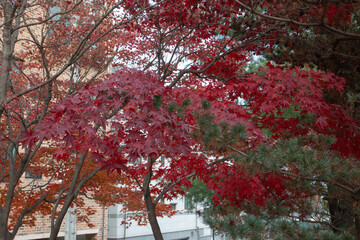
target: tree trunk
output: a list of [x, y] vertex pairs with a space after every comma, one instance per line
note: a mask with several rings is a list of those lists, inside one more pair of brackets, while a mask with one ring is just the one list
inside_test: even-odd
[[[4, 110], [3, 105], [6, 100], [6, 97], [9, 85], [9, 80], [11, 64], [11, 59], [13, 54], [12, 39], [12, 26], [13, 20], [12, 5], [11, 1], [4, 1], [2, 4], [4, 20], [3, 18], [4, 23], [2, 31], [2, 48], [0, 80], [0, 119]], [[12, 203], [6, 202], [3, 206], [0, 206], [0, 240], [11, 240], [12, 236], [8, 229], [8, 222], [9, 208]], [[6, 196], [6, 201], [13, 200]]]
[[3, 104], [6, 99], [6, 95], [8, 90], [9, 84], [9, 80], [11, 64], [11, 59], [13, 54], [12, 41], [12, 32], [11, 34], [12, 28], [13, 17], [12, 14], [12, 7], [10, 2], [6, 2], [3, 7], [4, 23], [2, 37], [2, 43], [3, 41], [2, 48], [1, 70], [0, 77], [0, 104]]
[[354, 213], [353, 200], [351, 194], [347, 191], [341, 188], [337, 187], [333, 185], [328, 185], [328, 200], [329, 210], [331, 218], [331, 225], [333, 228], [334, 233], [339, 233], [344, 230], [348, 230], [353, 229], [354, 225]]
[[63, 220], [64, 219], [68, 209], [69, 209], [70, 205], [70, 204], [73, 200], [71, 200], [69, 204], [69, 202], [68, 202], [62, 207], [58, 216], [57, 217], [56, 221], [55, 226], [51, 228], [51, 232], [49, 238], [49, 240], [56, 240], [58, 236]]
[[[3, 216], [4, 214], [5, 213], [0, 213], [0, 240], [11, 240], [12, 238], [11, 234], [10, 233], [8, 230], [7, 225], [7, 221], [3, 220], [6, 218]], [[2, 210], [0, 211], [2, 212]]]
[[144, 198], [147, 210], [148, 216], [148, 217], [153, 234], [155, 240], [163, 240], [163, 237], [161, 232], [160, 227], [157, 220], [155, 210], [156, 205], [153, 202], [151, 197], [150, 192], [149, 186], [148, 185], [144, 195]]
[[360, 204], [359, 200], [356, 200], [354, 204], [355, 221], [355, 240], [360, 240]]
[[[80, 190], [84, 184], [98, 172], [101, 170], [101, 166], [91, 172], [85, 177], [79, 181], [78, 182], [78, 178], [81, 172], [87, 153], [84, 153], [81, 157], [81, 159], [78, 164], [75, 172], [73, 176], [72, 182], [69, 187], [69, 191], [67, 196], [60, 211], [54, 224], [52, 222], [51, 227], [51, 233], [49, 239], [50, 240], [56, 240], [61, 227], [61, 225], [71, 204], [79, 194]], [[51, 216], [55, 218], [55, 215]], [[52, 219], [52, 221], [54, 220], [56, 219]]]

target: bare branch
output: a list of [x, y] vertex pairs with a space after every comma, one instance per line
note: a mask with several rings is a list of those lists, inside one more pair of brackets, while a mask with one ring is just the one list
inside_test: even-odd
[[320, 27], [330, 32], [336, 33], [341, 35], [350, 37], [358, 39], [360, 39], [360, 34], [342, 31], [342, 30], [335, 28], [327, 24], [323, 21], [319, 22], [307, 23], [297, 21], [293, 19], [287, 18], [277, 17], [264, 14], [257, 11], [253, 8], [245, 4], [241, 1], [237, 0], [235, 0], [238, 4], [246, 10], [258, 16], [266, 19], [275, 21], [288, 23], [297, 25], [305, 27]]

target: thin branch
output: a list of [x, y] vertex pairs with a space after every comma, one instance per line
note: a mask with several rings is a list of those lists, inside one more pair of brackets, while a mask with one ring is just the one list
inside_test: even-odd
[[54, 18], [58, 16], [69, 14], [71, 12], [84, 1], [82, 0], [78, 1], [80, 2], [75, 3], [73, 7], [72, 7], [68, 10], [63, 12], [59, 12], [52, 15], [40, 21], [33, 23], [32, 23], [21, 25], [13, 29], [13, 31], [19, 30], [19, 29], [23, 28], [27, 28], [32, 26], [39, 25], [43, 24]]
[[[162, 199], [164, 195], [174, 187], [183, 181], [183, 180], [192, 178], [192, 177], [196, 176], [197, 173], [194, 172], [182, 177], [175, 182], [173, 183], [169, 183], [158, 195], [153, 202], [155, 206], [161, 199]], [[227, 161], [234, 158], [232, 157], [234, 156], [230, 156], [222, 158], [210, 163], [208, 167]]]
[[242, 155], [246, 157], [247, 157], [249, 156], [245, 153], [231, 146], [228, 146], [229, 148]]
[[199, 74], [203, 73], [206, 71], [218, 61], [222, 58], [229, 54], [247, 46], [253, 43], [257, 40], [261, 38], [259, 37], [265, 35], [270, 31], [273, 29], [268, 29], [268, 30], [255, 38], [243, 43], [239, 44], [239, 45], [225, 51], [223, 51], [227, 48], [229, 43], [234, 40], [236, 36], [232, 36], [234, 37], [228, 39], [228, 40], [222, 47], [219, 51], [217, 55], [213, 58], [213, 60], [204, 67], [201, 69], [186, 69], [180, 70], [180, 71], [173, 81], [170, 83], [169, 87], [174, 87], [180, 80], [183, 76], [183, 75], [188, 73]]
[[246, 10], [258, 16], [263, 18], [280, 22], [290, 23], [293, 24], [306, 27], [320, 27], [330, 32], [336, 33], [342, 35], [354, 38], [360, 39], [360, 34], [352, 33], [343, 31], [339, 29], [332, 27], [324, 22], [325, 21], [314, 23], [307, 23], [301, 22], [288, 18], [277, 17], [264, 14], [257, 11], [253, 8], [245, 4], [238, 0], [235, 0], [238, 4]]

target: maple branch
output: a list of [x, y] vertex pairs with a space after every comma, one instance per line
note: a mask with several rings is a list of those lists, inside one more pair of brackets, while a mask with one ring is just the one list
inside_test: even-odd
[[[117, 4], [110, 9], [93, 27], [88, 33], [80, 42], [76, 49], [71, 55], [68, 61], [60, 70], [50, 77], [45, 81], [37, 85], [24, 90], [7, 99], [4, 103], [6, 104], [19, 97], [23, 95], [38, 89], [52, 82], [60, 76], [67, 68], [73, 64], [88, 50], [96, 43], [113, 30], [118, 29], [122, 25], [128, 24], [130, 22], [137, 16], [141, 14], [141, 12], [135, 15], [130, 19], [126, 21], [122, 21], [122, 22], [114, 26], [106, 31], [93, 41], [89, 46], [85, 47], [85, 42], [89, 39], [91, 35], [112, 11], [126, 0], [123, 0]], [[144, 11], [148, 9], [147, 7]]]
[[85, 44], [92, 34], [100, 25], [105, 19], [108, 16], [119, 6], [126, 0], [122, 0], [111, 8], [96, 22], [92, 28], [83, 38], [80, 42], [77, 48], [74, 52], [70, 57], [68, 62], [74, 62], [81, 56], [82, 56], [81, 52], [84, 47], [85, 50], [83, 52], [88, 50], [90, 48], [98, 41], [104, 36], [108, 34], [111, 31], [122, 25], [126, 24], [134, 19], [135, 18], [132, 18], [124, 22], [124, 21], [116, 25], [101, 35], [91, 44], [86, 48], [85, 48]]
[[[43, 24], [56, 17], [57, 16], [69, 14], [71, 12], [85, 0], [80, 0], [79, 2], [75, 3], [73, 7], [72, 6], [69, 10], [62, 12], [58, 12], [40, 21], [33, 23], [32, 23], [21, 25], [13, 29], [13, 31], [20, 30], [18, 29], [24, 28], [28, 28], [32, 26]], [[26, 2], [25, 0], [24, 2]]]
[[[7, 195], [11, 195], [10, 196], [15, 194], [15, 188], [11, 187], [17, 185], [14, 183], [18, 182], [24, 172], [30, 161], [33, 158], [35, 154], [39, 149], [42, 143], [42, 141], [40, 141], [34, 148], [31, 152], [29, 147], [25, 148], [25, 153], [24, 157], [21, 157], [20, 153], [18, 151], [18, 146], [17, 141], [14, 141], [11, 137], [7, 137], [7, 140], [10, 142], [6, 155], [9, 165], [9, 170], [10, 174], [9, 179], [9, 187], [7, 193]], [[20, 160], [20, 165], [16, 167], [15, 171], [16, 156], [19, 156]]]
[[[68, 90], [66, 94], [66, 97], [77, 93], [77, 87], [84, 81], [82, 81], [88, 74], [91, 70], [91, 68], [90, 66], [86, 73], [85, 73], [79, 78], [82, 80], [78, 80], [78, 81], [75, 87], [73, 87], [73, 83], [72, 78], [73, 76], [70, 77], [70, 85]], [[108, 60], [101, 69], [98, 69], [96, 73], [86, 82], [87, 85], [91, 85], [97, 78], [97, 77], [105, 71], [110, 65], [113, 61], [115, 57], [115, 54], [110, 58]], [[74, 69], [72, 72], [72, 76], [74, 71]], [[116, 51], [117, 53], [117, 50]]]
[[[46, 74], [46, 79], [50, 79], [50, 70], [47, 63], [46, 58], [45, 52], [43, 47], [44, 39], [44, 37], [41, 42], [41, 43], [38, 41], [30, 27], [27, 27], [27, 29], [36, 45], [40, 52], [41, 56], [42, 64]], [[44, 118], [48, 110], [49, 105], [52, 98], [52, 93], [53, 81], [51, 81], [47, 86], [48, 90], [47, 91], [47, 96], [45, 96], [43, 109], [41, 115], [40, 114], [40, 119]], [[26, 23], [26, 21], [24, 18], [24, 22]]]
[[156, 47], [157, 51], [157, 54], [156, 52], [158, 67], [157, 65], [158, 74], [159, 78], [161, 76], [160, 72], [161, 70], [161, 60], [163, 60], [162, 62], [164, 62], [163, 58], [162, 46], [161, 46], [163, 38], [162, 36], [161, 29], [158, 25], [157, 27], [157, 35], [159, 36], [157, 40], [158, 40], [157, 49]]
[[[82, 165], [85, 160], [86, 157], [88, 152], [84, 152], [80, 157], [79, 161], [74, 169], [74, 174], [72, 175], [72, 179], [67, 189], [68, 189], [68, 193], [65, 198], [62, 209], [61, 209], [55, 222], [55, 215], [57, 211], [57, 208], [60, 203], [60, 197], [65, 191], [65, 189], [61, 190], [58, 198], [55, 204], [51, 220], [51, 225], [52, 233], [54, 230], [52, 229], [55, 229], [55, 225], [59, 225], [60, 222], [61, 224], [62, 219], [65, 215], [67, 210], [71, 203], [75, 198], [74, 194], [74, 190], [76, 186], [78, 177], [81, 171]], [[57, 235], [56, 231], [60, 231], [57, 228], [55, 231], [55, 235]], [[50, 238], [50, 240], [53, 234], [53, 232], [52, 234], [51, 232]]]
[[149, 62], [149, 63], [145, 66], [143, 70], [144, 70], [144, 71], [148, 69], [152, 66], [154, 61], [156, 60], [157, 56], [156, 56], [150, 61]]
[[[54, 202], [54, 205], [51, 217], [51, 229], [54, 229], [55, 223], [55, 218], [58, 207], [60, 203], [60, 201], [65, 197], [62, 197], [63, 193], [67, 190], [65, 189], [60, 189], [58, 193], [58, 197], [57, 198]], [[62, 186], [64, 183], [61, 184], [61, 185]]]
[[277, 17], [264, 14], [257, 11], [253, 8], [245, 4], [238, 0], [234, 0], [246, 10], [260, 17], [275, 21], [288, 23], [306, 27], [320, 27], [330, 32], [337, 33], [341, 35], [348, 36], [353, 38], [360, 39], [360, 34], [352, 33], [343, 31], [339, 29], [332, 27], [324, 22], [324, 21], [316, 23], [307, 23], [301, 22], [288, 18]]
[[[173, 71], [168, 71], [168, 69], [171, 63], [173, 58], [176, 54], [176, 51], [179, 47], [181, 42], [185, 39], [194, 31], [197, 26], [193, 28], [190, 31], [177, 41], [177, 42], [171, 55], [171, 57], [166, 67], [165, 66], [164, 74], [162, 78], [164, 81], [172, 72]], [[180, 57], [177, 63], [177, 65], [182, 58]]]
[[[50, 73], [46, 59], [46, 55], [45, 54], [43, 45], [44, 41], [44, 39], [43, 37], [41, 43], [38, 41], [35, 35], [29, 26], [27, 29], [33, 41], [39, 50], [40, 51], [42, 63], [46, 73], [46, 77], [48, 78], [50, 77]], [[24, 21], [25, 22], [26, 22], [25, 18]]]
[[[197, 173], [193, 172], [179, 179], [175, 182], [173, 183], [169, 183], [158, 195], [155, 199], [154, 201], [154, 205], [155, 205], [162, 199], [164, 195], [174, 187], [180, 183], [185, 179], [189, 179], [195, 176], [196, 176]], [[210, 163], [208, 167], [213, 166], [211, 165], [216, 165], [216, 164], [224, 162], [234, 158], [233, 156], [230, 156], [222, 158]]]
[[[17, 220], [17, 222], [12, 232], [13, 235], [16, 235], [17, 231], [18, 231], [22, 224], [22, 221], [26, 214], [30, 213], [44, 201], [45, 201], [49, 194], [45, 194], [41, 186], [40, 188], [39, 186], [35, 188], [39, 188], [42, 195], [41, 196], [37, 201], [30, 206], [28, 208], [29, 198], [30, 200], [30, 195], [28, 195], [28, 197], [26, 201], [25, 207], [21, 213]], [[33, 188], [29, 191], [32, 192], [34, 188], [32, 187]]]
[[135, 180], [137, 185], [138, 185], [141, 190], [143, 190], [143, 189], [142, 185], [137, 177], [129, 171], [130, 174], [133, 179], [134, 177], [134, 181]]
[[[50, 177], [47, 177], [47, 180], [44, 182], [40, 184], [39, 182], [37, 185], [37, 189], [38, 187], [40, 191], [45, 187], [50, 185], [52, 181], [55, 177], [55, 174], [59, 172], [61, 170], [59, 169], [52, 173]], [[27, 184], [24, 185], [18, 188], [20, 189], [15, 193], [19, 193], [23, 191], [27, 191], [28, 187], [31, 185], [33, 185], [33, 183], [38, 181], [39, 180], [35, 179], [33, 180]], [[41, 171], [40, 172], [46, 167], [44, 166], [43, 166]], [[50, 195], [56, 194], [54, 193], [52, 194], [47, 194]], [[32, 188], [31, 190], [28, 191], [32, 191]], [[49, 162], [51, 162], [50, 160]]]
[[263, 35], [258, 36], [253, 39], [251, 39], [246, 42], [240, 44], [226, 51], [224, 51], [227, 47], [230, 42], [235, 39], [237, 35], [234, 36], [230, 38], [229, 39], [223, 46], [219, 51], [217, 55], [213, 58], [213, 60], [204, 67], [201, 69], [186, 69], [180, 70], [180, 71], [173, 81], [171, 82], [169, 86], [170, 88], [174, 87], [177, 83], [181, 79], [183, 75], [188, 73], [199, 74], [203, 73], [206, 71], [218, 61], [222, 58], [229, 54], [247, 46], [259, 39], [260, 39], [260, 36], [264, 36], [265, 35], [273, 29], [269, 29], [265, 32], [261, 34]]
[[[30, 213], [43, 202], [46, 197], [44, 196], [46, 195], [42, 195], [36, 202], [29, 207], [26, 207], [21, 213], [17, 220], [17, 222], [14, 228], [13, 229], [12, 234], [15, 236], [18, 231], [23, 223], [22, 222], [26, 214]], [[28, 201], [26, 204], [27, 205]]]
[[[15, 61], [13, 63], [16, 68], [16, 70], [20, 72], [22, 76], [23, 76], [27, 79], [30, 84], [30, 85], [34, 85], [33, 81], [31, 79], [28, 75], [29, 74], [27, 74], [19, 67]], [[34, 43], [36, 42], [31, 41]], [[16, 94], [15, 91], [14, 94]], [[41, 95], [41, 92], [40, 93]]]
[[152, 175], [152, 167], [155, 160], [158, 159], [160, 155], [157, 156], [157, 157], [153, 159], [149, 156], [148, 159], [147, 170], [148, 172], [145, 177], [143, 183], [142, 189], [144, 193], [145, 196], [147, 193], [148, 190], [149, 192], [149, 187]]
[[[15, 17], [15, 27], [13, 27], [12, 28], [12, 34], [14, 34], [13, 38], [12, 36], [13, 42], [13, 48], [15, 45], [15, 43], [18, 38], [18, 34], [19, 32], [17, 28], [16, 27], [20, 25], [20, 18], [21, 14], [25, 11], [25, 8], [27, 4], [27, 0], [23, 0], [25, 1], [22, 1], [20, 10], [19, 14]], [[15, 16], [16, 6], [14, 6], [14, 7], [14, 13], [13, 13]], [[16, 3], [15, 5], [17, 5]]]
[[[62, 207], [59, 213], [55, 223], [54, 224], [53, 218], [51, 222], [52, 230], [51, 234], [49, 239], [56, 239], [57, 234], [60, 229], [61, 224], [63, 219], [64, 218], [67, 211], [73, 201], [78, 195], [83, 185], [89, 180], [98, 172], [103, 168], [99, 167], [98, 167], [90, 173], [84, 178], [79, 181], [78, 179], [80, 175], [82, 168], [84, 162], [88, 153], [89, 152], [85, 152], [85, 153], [81, 155], [79, 162], [78, 162], [70, 184], [68, 188], [68, 192], [66, 196]], [[53, 216], [54, 218], [55, 217], [55, 213], [57, 209], [57, 207], [56, 207], [55, 207], [53, 212]], [[60, 199], [58, 199], [56, 203], [56, 206], [60, 203]]]

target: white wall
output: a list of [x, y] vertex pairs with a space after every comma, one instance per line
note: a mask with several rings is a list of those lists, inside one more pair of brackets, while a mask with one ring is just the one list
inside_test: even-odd
[[[171, 218], [158, 218], [158, 221], [165, 240], [183, 239], [194, 240], [200, 240], [211, 239], [212, 232], [209, 227], [203, 224], [201, 217], [197, 216], [193, 211], [191, 212], [184, 210], [185, 198], [182, 197], [170, 202], [172, 203], [176, 203], [176, 210], [180, 211]], [[142, 240], [153, 239], [150, 225], [142, 226], [138, 226], [134, 221], [129, 228], [125, 229], [121, 223], [124, 219], [124, 215], [119, 213], [121, 209], [121, 205], [117, 205], [109, 208], [109, 212], [108, 239], [140, 239]]]

